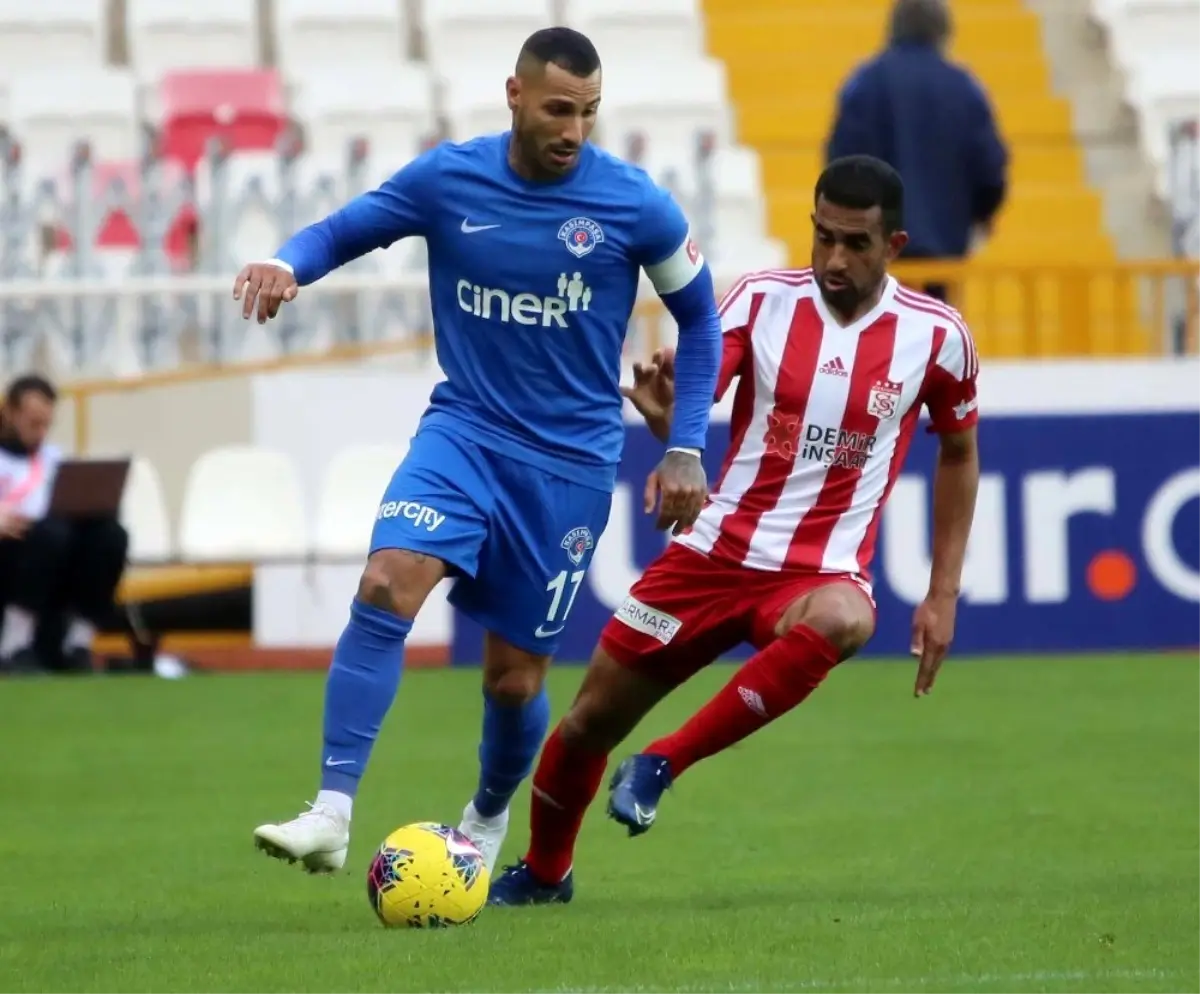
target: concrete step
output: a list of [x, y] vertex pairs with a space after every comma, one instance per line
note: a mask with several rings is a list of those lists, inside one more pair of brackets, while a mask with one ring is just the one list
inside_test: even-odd
[[1028, 8], [1040, 17], [1044, 47], [1052, 65], [1052, 78], [1056, 91], [1071, 101], [1074, 130], [1083, 148], [1089, 182], [1101, 193], [1104, 203], [1104, 219], [1122, 258], [1168, 255], [1171, 249], [1169, 209], [1155, 194], [1153, 171], [1140, 146], [1138, 116], [1125, 99], [1125, 78], [1112, 59], [1105, 32], [1091, 15], [1091, 0], [1024, 0]]

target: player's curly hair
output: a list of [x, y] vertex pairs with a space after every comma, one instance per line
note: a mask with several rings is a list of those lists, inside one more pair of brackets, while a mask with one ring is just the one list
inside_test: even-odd
[[543, 66], [551, 63], [579, 78], [588, 77], [601, 68], [600, 57], [594, 45], [586, 35], [569, 27], [558, 26], [539, 30], [529, 37], [523, 45], [517, 60], [518, 73], [524, 67], [534, 65]]
[[831, 161], [820, 175], [814, 191], [814, 203], [821, 198], [840, 207], [865, 210], [875, 206], [881, 208], [883, 227], [886, 234], [900, 230], [903, 224], [904, 188], [902, 180], [897, 171], [884, 161], [868, 155], [850, 155]]

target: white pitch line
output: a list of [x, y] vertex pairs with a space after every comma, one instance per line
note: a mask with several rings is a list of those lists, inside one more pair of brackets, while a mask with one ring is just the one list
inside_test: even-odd
[[[860, 991], [882, 988], [897, 988], [906, 991], [932, 985], [962, 987], [985, 984], [999, 984], [1008, 985], [1065, 981], [1133, 980], [1162, 979], [1184, 975], [1185, 971], [1156, 968], [1129, 969], [1074, 970], [1046, 970], [1016, 973], [950, 974], [907, 977], [863, 977], [835, 980], [805, 980], [784, 986], [746, 983], [719, 988], [709, 987], [678, 987], [670, 989], [679, 994], [705, 994], [750, 992], [849, 989]], [[630, 987], [561, 987], [553, 989], [552, 994], [649, 994], [663, 988]]]

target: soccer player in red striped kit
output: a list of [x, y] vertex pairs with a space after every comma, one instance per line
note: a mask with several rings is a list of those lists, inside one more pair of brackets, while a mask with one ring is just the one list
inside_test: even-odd
[[[662, 793], [692, 765], [739, 742], [804, 701], [838, 663], [856, 653], [873, 634], [876, 618], [869, 573], [879, 521], [924, 407], [940, 442], [933, 496], [933, 547], [929, 590], [913, 617], [911, 651], [919, 660], [914, 695], [929, 694], [952, 637], [960, 579], [979, 479], [976, 390], [977, 356], [971, 336], [956, 310], [900, 285], [886, 269], [903, 248], [903, 186], [896, 172], [879, 160], [857, 155], [830, 163], [816, 184], [812, 268], [754, 273], [737, 282], [721, 304], [724, 352], [716, 399], [738, 378], [731, 420], [731, 443], [718, 484], [693, 527], [680, 535], [638, 581], [605, 629], [575, 703], [546, 743], [533, 780], [531, 847], [525, 857], [494, 880], [489, 901], [502, 905], [565, 903], [573, 897], [572, 852], [584, 813], [601, 785], [608, 756], [663, 696], [744, 640], [758, 649], [722, 690], [683, 726], [622, 763], [612, 781], [608, 813], [636, 836], [652, 827]], [[656, 435], [665, 437], [673, 413], [672, 354], [664, 349], [626, 392]]]

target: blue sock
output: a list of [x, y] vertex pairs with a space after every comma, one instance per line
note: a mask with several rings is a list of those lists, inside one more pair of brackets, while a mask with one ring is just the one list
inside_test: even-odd
[[321, 760], [321, 788], [354, 796], [383, 721], [395, 697], [401, 677], [404, 642], [413, 622], [354, 599], [351, 606], [349, 622], [337, 644], [327, 679], [324, 716], [324, 749]]
[[550, 706], [547, 692], [544, 687], [532, 700], [520, 706], [504, 706], [485, 693], [485, 700], [482, 739], [479, 751], [480, 765], [479, 785], [473, 801], [476, 811], [483, 817], [495, 817], [505, 810], [520, 784], [529, 774], [547, 732], [550, 716]]

